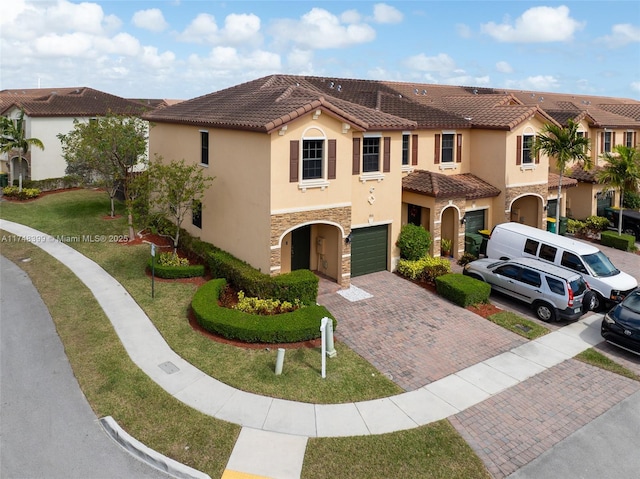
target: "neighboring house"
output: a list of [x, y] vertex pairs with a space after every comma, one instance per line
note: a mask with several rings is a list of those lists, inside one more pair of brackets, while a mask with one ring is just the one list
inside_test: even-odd
[[24, 180], [41, 180], [65, 176], [66, 162], [62, 155], [62, 147], [57, 135], [69, 133], [74, 127], [74, 120], [87, 121], [110, 113], [124, 115], [140, 116], [144, 111], [148, 111], [149, 107], [137, 101], [130, 100], [85, 87], [79, 88], [65, 88], [4, 90], [0, 91], [0, 115], [11, 118], [17, 118], [22, 108], [25, 112], [26, 137], [43, 141], [44, 149], [30, 148], [25, 158], [19, 159], [16, 152], [0, 158], [0, 171], [9, 173], [9, 182], [14, 181], [21, 173]]
[[[191, 233], [226, 250], [264, 272], [277, 274], [308, 267], [348, 287], [351, 277], [375, 271], [394, 269], [400, 255], [395, 243], [402, 224], [412, 223], [424, 226], [433, 236], [432, 254], [439, 255], [441, 238], [452, 239], [455, 258], [464, 253], [465, 235], [510, 220], [545, 228], [548, 209], [556, 201], [558, 176], [550, 168], [548, 157], [531, 155], [532, 140], [545, 123], [561, 123], [539, 105], [522, 101], [516, 92], [450, 86], [282, 75], [273, 75], [150, 112], [143, 117], [155, 125], [150, 132], [150, 154], [200, 165], [216, 179], [204, 197], [202, 211], [186, 229]], [[564, 177], [562, 196], [578, 185], [576, 178]], [[597, 128], [598, 122], [590, 122], [588, 128]]]

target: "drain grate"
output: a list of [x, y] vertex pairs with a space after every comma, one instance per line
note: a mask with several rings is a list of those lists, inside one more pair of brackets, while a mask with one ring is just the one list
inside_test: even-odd
[[177, 372], [180, 370], [179, 369], [176, 365], [169, 361], [159, 364], [159, 366], [164, 372], [168, 374], [172, 374]]
[[515, 327], [526, 333], [532, 330], [531, 329], [531, 328], [527, 326], [519, 324], [515, 324]]

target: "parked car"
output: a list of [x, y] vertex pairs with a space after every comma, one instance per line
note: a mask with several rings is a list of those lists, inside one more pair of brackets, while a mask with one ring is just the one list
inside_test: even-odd
[[640, 287], [628, 295], [623, 301], [606, 313], [602, 321], [601, 328], [601, 335], [607, 341], [619, 347], [640, 355]]
[[[640, 212], [632, 210], [623, 209], [622, 220], [622, 232], [636, 237], [636, 241], [640, 241]], [[611, 222], [611, 227], [617, 231], [619, 219], [619, 209], [609, 207], [605, 209], [605, 216]]]
[[596, 294], [597, 304], [595, 310], [606, 310], [622, 300], [628, 293], [638, 286], [637, 279], [618, 269], [602, 251], [592, 244], [578, 241], [530, 226], [514, 222], [509, 222], [496, 225], [491, 232], [486, 251], [486, 256], [494, 259], [533, 258], [573, 270], [581, 274], [590, 287]]
[[494, 290], [531, 305], [537, 317], [541, 320], [549, 322], [561, 319], [576, 320], [595, 306], [595, 295], [579, 273], [568, 269], [529, 258], [523, 258], [508, 260], [499, 260], [487, 258], [482, 258], [469, 263], [463, 268], [463, 274], [489, 283]]

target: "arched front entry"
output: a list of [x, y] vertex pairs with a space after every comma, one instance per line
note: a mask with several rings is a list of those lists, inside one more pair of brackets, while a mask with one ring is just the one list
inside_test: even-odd
[[514, 200], [511, 205], [510, 212], [510, 221], [527, 225], [538, 228], [541, 227], [543, 208], [542, 198], [536, 195], [524, 195]]
[[281, 274], [300, 269], [308, 269], [319, 273], [338, 282], [341, 282], [342, 270], [342, 264], [341, 260], [343, 244], [343, 236], [342, 231], [337, 225], [321, 223], [310, 223], [300, 225], [284, 234], [281, 240]]
[[464, 251], [464, 231], [460, 229], [461, 219], [459, 209], [453, 206], [449, 206], [444, 209], [441, 214], [441, 229], [440, 252], [442, 256], [458, 257], [460, 251]]
[[21, 174], [23, 182], [31, 179], [29, 165], [26, 159], [22, 158], [16, 156], [11, 159], [10, 164], [11, 182], [19, 180]]

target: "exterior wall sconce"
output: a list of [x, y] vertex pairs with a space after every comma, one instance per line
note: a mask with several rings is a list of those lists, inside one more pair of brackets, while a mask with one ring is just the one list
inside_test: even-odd
[[466, 217], [466, 213], [460, 220], [460, 224], [462, 225], [466, 224], [467, 220]]
[[548, 207], [548, 205], [546, 202], [543, 207], [543, 210], [546, 211], [547, 211]]
[[349, 234], [344, 240], [345, 244], [350, 244], [352, 240], [352, 235], [350, 232]]

